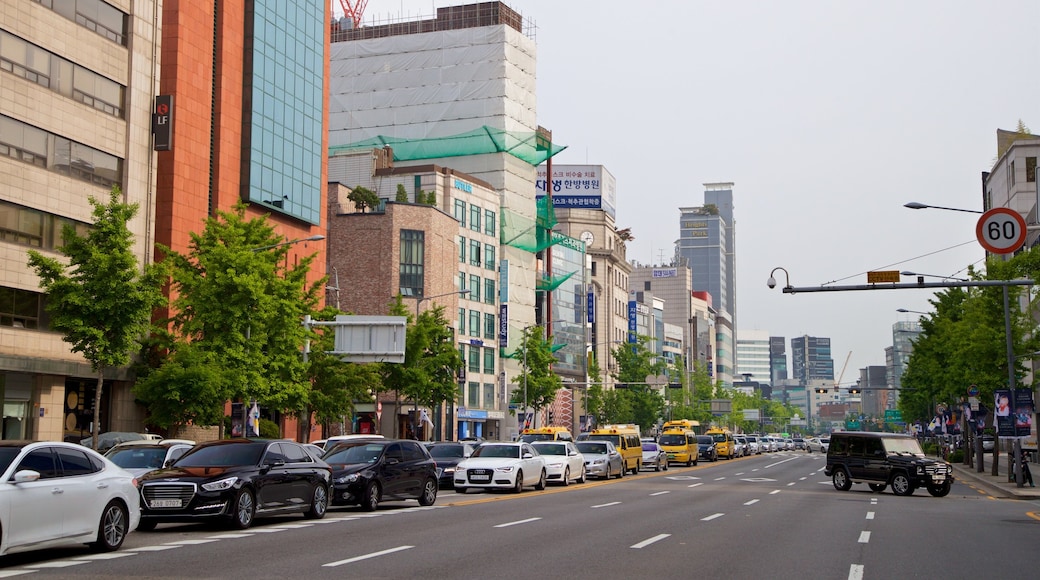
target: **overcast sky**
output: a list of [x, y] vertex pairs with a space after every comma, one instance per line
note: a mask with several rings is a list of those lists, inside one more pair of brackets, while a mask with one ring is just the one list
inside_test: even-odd
[[[1020, 121], [1040, 133], [1040, 3], [1035, 0], [834, 2], [801, 0], [744, 2], [573, 0], [507, 0], [506, 4], [536, 22], [538, 53], [538, 123], [553, 131], [554, 142], [569, 146], [554, 162], [603, 165], [617, 178], [617, 227], [633, 229], [627, 257], [648, 265], [669, 260], [679, 233], [679, 207], [702, 205], [705, 182], [733, 182], [736, 232], [738, 329], [758, 329], [788, 338], [803, 335], [831, 337], [836, 376], [849, 356], [842, 385], [854, 382], [861, 367], [885, 364], [884, 347], [892, 344], [891, 324], [919, 316], [895, 312], [897, 308], [931, 312], [931, 290], [901, 290], [784, 294], [764, 283], [775, 266], [787, 269], [793, 287], [865, 284], [867, 270], [907, 270], [943, 276], [961, 276], [969, 264], [981, 265], [984, 253], [975, 239], [976, 215], [932, 209], [913, 211], [902, 206], [909, 201], [973, 210], [982, 208], [981, 175], [996, 161], [996, 129], [1014, 130]], [[365, 19], [434, 14], [436, 7], [466, 4], [465, 0], [370, 0]]]

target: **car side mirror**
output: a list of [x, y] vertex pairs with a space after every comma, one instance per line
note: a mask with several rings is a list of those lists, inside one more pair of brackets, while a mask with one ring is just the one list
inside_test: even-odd
[[169, 459], [164, 462], [163, 467], [167, 468], [171, 467], [176, 460], [174, 459]]
[[394, 465], [400, 463], [399, 459], [395, 458], [389, 458], [385, 459], [385, 464], [388, 465]]
[[533, 454], [528, 452], [529, 453], [524, 453], [522, 457], [524, 459], [531, 459], [535, 456]]

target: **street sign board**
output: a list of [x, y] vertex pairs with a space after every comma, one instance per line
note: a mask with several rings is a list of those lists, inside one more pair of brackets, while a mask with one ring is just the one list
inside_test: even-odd
[[967, 393], [968, 397], [978, 397], [980, 391], [978, 385], [973, 384], [968, 388]]
[[885, 411], [884, 416], [885, 422], [900, 422], [903, 420], [901, 410], [895, 409], [889, 409]]
[[984, 249], [994, 254], [1007, 254], [1012, 253], [1022, 247], [1026, 240], [1027, 229], [1024, 218], [1017, 211], [1003, 207], [998, 207], [985, 212], [980, 218], [977, 224], [976, 231], [977, 239]]
[[897, 269], [893, 271], [875, 271], [867, 272], [867, 282], [871, 284], [878, 283], [900, 283], [900, 273]]

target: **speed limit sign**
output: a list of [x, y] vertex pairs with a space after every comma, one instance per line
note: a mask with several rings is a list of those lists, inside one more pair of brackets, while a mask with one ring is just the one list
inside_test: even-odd
[[1009, 254], [1017, 250], [1025, 243], [1027, 231], [1025, 221], [1017, 211], [1007, 208], [1002, 207], [989, 210], [982, 215], [977, 224], [976, 233], [979, 242], [987, 252], [998, 254]]

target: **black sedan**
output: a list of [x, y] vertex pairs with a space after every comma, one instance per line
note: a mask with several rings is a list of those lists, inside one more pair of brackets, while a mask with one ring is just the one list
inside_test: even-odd
[[699, 458], [708, 461], [714, 462], [718, 460], [718, 453], [716, 443], [711, 435], [697, 435], [698, 447], [698, 452]]
[[322, 459], [333, 468], [333, 482], [332, 505], [360, 505], [365, 511], [374, 511], [382, 499], [417, 499], [422, 506], [429, 506], [435, 503], [438, 491], [436, 464], [424, 446], [413, 440], [373, 439], [338, 444], [326, 452]]
[[252, 525], [255, 516], [300, 512], [310, 519], [324, 518], [328, 505], [331, 469], [327, 463], [313, 457], [299, 444], [291, 441], [254, 439], [231, 439], [200, 444], [176, 461], [171, 467], [150, 472], [140, 477], [142, 519], [138, 530], [152, 530], [159, 522], [188, 522], [217, 519], [227, 521], [233, 528], [244, 529]]
[[435, 442], [426, 445], [430, 454], [435, 461], [439, 484], [441, 488], [453, 489], [455, 468], [459, 462], [471, 455], [475, 446], [470, 442]]

